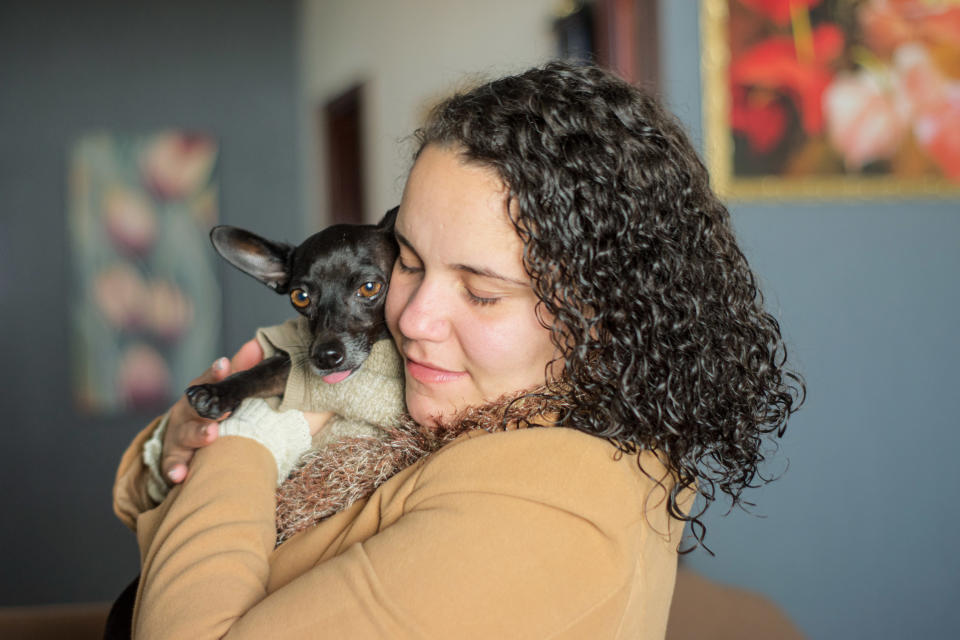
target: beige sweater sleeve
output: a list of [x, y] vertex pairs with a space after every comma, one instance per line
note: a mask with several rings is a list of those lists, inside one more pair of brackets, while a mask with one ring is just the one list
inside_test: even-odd
[[[390, 503], [391, 484], [383, 485], [365, 507], [387, 511], [402, 506], [403, 514], [380, 531], [347, 546], [340, 554], [321, 562], [325, 548], [304, 559], [302, 573], [271, 593], [269, 589], [274, 536], [274, 488], [276, 465], [265, 448], [246, 438], [224, 437], [197, 453], [187, 482], [173, 490], [163, 505], [140, 516], [137, 527], [143, 558], [143, 578], [135, 616], [135, 638], [188, 638], [341, 637], [359, 638], [454, 637], [616, 637], [626, 603], [636, 595], [634, 575], [651, 562], [643, 581], [663, 585], [667, 606], [672, 588], [676, 543], [658, 546], [636, 510], [645, 481], [614, 466], [608, 454], [584, 453], [581, 444], [610, 446], [580, 433], [575, 448], [545, 429], [527, 434], [493, 434], [457, 442], [430, 458], [415, 476], [416, 487], [403, 499]], [[317, 526], [349, 528], [353, 511]], [[666, 611], [650, 625], [655, 637], [665, 622]]]
[[143, 461], [142, 454], [144, 445], [154, 434], [162, 418], [158, 417], [136, 436], [122, 457], [116, 473], [113, 491], [113, 506], [116, 516], [130, 529], [135, 530], [138, 517], [143, 513], [155, 507], [157, 502], [150, 497], [148, 489], [149, 472]]
[[227, 633], [237, 619], [264, 597], [269, 568], [267, 559], [274, 546], [274, 501], [276, 462], [266, 447], [249, 438], [225, 436], [196, 452], [186, 482], [175, 487], [159, 506], [140, 515], [136, 526], [142, 561], [140, 591], [134, 615], [134, 638], [218, 638]]

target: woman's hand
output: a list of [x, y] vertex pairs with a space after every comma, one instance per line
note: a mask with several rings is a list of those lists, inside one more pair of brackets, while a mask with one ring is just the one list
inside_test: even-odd
[[325, 412], [302, 412], [309, 426], [311, 436], [316, 436], [327, 424], [331, 417], [335, 415], [335, 413], [331, 411]]
[[[164, 436], [160, 467], [162, 475], [172, 484], [180, 483], [186, 478], [188, 466], [196, 450], [213, 442], [218, 434], [218, 422], [198, 416], [183, 394], [170, 411], [168, 424]], [[250, 340], [241, 347], [232, 359], [220, 358], [205, 372], [190, 384], [193, 385], [220, 381], [229, 375], [252, 367], [263, 359], [263, 352], [256, 340]]]
[[[170, 412], [170, 416], [164, 436], [161, 460], [161, 472], [171, 485], [181, 483], [186, 477], [189, 464], [196, 450], [212, 443], [218, 436], [218, 421], [210, 420], [199, 416], [187, 400], [185, 396], [181, 396]], [[203, 374], [192, 382], [190, 385], [217, 382], [232, 374], [252, 367], [263, 359], [263, 352], [256, 340], [250, 340], [241, 347], [231, 360], [220, 358]], [[334, 413], [330, 412], [304, 412], [312, 437], [322, 430]]]

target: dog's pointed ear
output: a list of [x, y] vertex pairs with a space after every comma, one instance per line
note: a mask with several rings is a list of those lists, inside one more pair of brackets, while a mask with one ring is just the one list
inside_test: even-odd
[[286, 293], [290, 277], [290, 262], [294, 246], [284, 243], [274, 242], [242, 229], [225, 225], [213, 227], [210, 233], [211, 242], [218, 253], [232, 265], [262, 282], [279, 293]]
[[377, 225], [378, 229], [384, 230], [392, 233], [399, 208], [399, 206], [396, 206], [388, 211]]

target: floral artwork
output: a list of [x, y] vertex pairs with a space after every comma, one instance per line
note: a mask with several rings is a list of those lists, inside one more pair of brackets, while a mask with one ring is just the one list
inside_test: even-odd
[[84, 136], [74, 145], [70, 159], [68, 222], [72, 247], [72, 363], [75, 398], [80, 409], [97, 413], [154, 409], [167, 404], [215, 358], [220, 322], [220, 300], [207, 233], [217, 220], [217, 189], [212, 178], [217, 155], [217, 147], [210, 137], [174, 131], [144, 136], [117, 136], [103, 133]]
[[842, 195], [960, 195], [960, 0], [702, 0], [704, 104], [707, 161], [718, 190], [728, 196]]

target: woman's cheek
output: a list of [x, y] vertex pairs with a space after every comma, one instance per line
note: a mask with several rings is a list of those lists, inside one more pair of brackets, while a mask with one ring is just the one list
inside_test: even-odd
[[534, 354], [529, 343], [531, 336], [522, 322], [515, 315], [493, 323], [475, 322], [465, 325], [461, 333], [461, 342], [466, 358], [472, 365], [472, 374], [477, 386], [481, 388], [486, 399], [492, 399], [505, 392], [516, 390], [510, 385], [518, 381], [526, 382], [529, 377], [530, 356]]
[[398, 346], [400, 338], [397, 328], [399, 317], [402, 312], [409, 293], [407, 284], [395, 268], [391, 277], [391, 281], [388, 290], [384, 308], [385, 318], [390, 332]]

